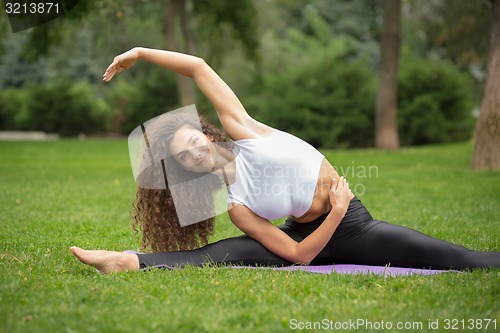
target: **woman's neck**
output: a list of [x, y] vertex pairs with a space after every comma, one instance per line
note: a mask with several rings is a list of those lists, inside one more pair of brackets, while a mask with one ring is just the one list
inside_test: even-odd
[[213, 173], [217, 175], [225, 181], [226, 185], [230, 185], [234, 182], [235, 178], [236, 170], [234, 161], [235, 159], [234, 153], [228, 149], [227, 149], [215, 144], [214, 155], [214, 162]]

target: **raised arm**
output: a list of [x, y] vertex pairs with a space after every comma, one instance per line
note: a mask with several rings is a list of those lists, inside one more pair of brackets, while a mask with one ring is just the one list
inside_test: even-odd
[[333, 182], [329, 193], [332, 205], [332, 209], [321, 225], [312, 233], [300, 242], [296, 242], [285, 233], [267, 220], [258, 216], [245, 206], [237, 205], [228, 211], [233, 223], [246, 234], [258, 241], [265, 247], [273, 253], [294, 263], [309, 264], [323, 249], [331, 238], [346, 213], [349, 202], [354, 196], [350, 190], [344, 178], [342, 178]]
[[115, 74], [133, 66], [139, 60], [145, 60], [173, 71], [177, 73], [194, 79], [202, 92], [212, 103], [227, 134], [234, 140], [252, 138], [266, 134], [271, 128], [258, 122], [249, 116], [245, 109], [233, 91], [202, 58], [181, 53], [137, 47], [130, 50], [116, 57], [103, 76], [103, 80], [107, 82], [111, 80]]

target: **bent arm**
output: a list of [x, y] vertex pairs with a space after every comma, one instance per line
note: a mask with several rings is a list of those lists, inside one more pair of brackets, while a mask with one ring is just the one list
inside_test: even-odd
[[323, 249], [331, 238], [345, 214], [345, 211], [339, 210], [332, 210], [320, 226], [312, 233], [300, 242], [296, 242], [285, 233], [267, 220], [257, 215], [245, 206], [239, 205], [235, 205], [229, 212], [230, 218], [235, 225], [246, 234], [261, 243], [262, 245], [275, 254], [294, 263], [309, 264]]
[[250, 138], [263, 134], [269, 128], [250, 117], [240, 101], [232, 90], [219, 76], [203, 59], [198, 57], [176, 52], [143, 48], [136, 48], [140, 59], [156, 64], [180, 74], [194, 79], [202, 92], [208, 98], [215, 108], [222, 125], [229, 136], [235, 140]]

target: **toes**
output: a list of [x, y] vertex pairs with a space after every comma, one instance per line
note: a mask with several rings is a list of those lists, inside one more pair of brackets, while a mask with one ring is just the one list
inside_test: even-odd
[[70, 251], [82, 262], [88, 264], [88, 258], [86, 258], [85, 253], [86, 251], [78, 247], [74, 246], [72, 246], [71, 248], [70, 246]]
[[73, 247], [70, 247], [70, 251], [71, 251], [73, 255], [78, 256], [79, 250], [81, 250], [81, 249], [75, 246], [71, 246]]

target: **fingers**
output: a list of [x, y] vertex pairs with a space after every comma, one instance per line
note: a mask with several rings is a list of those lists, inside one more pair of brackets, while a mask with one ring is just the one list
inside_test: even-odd
[[107, 72], [103, 74], [103, 81], [107, 82], [111, 80], [113, 76], [114, 75], [110, 75], [112, 74]]
[[337, 190], [342, 191], [343, 189], [344, 191], [347, 186], [347, 183], [346, 179], [342, 176], [341, 175], [339, 182], [337, 186]]
[[345, 193], [350, 197], [354, 197], [349, 187], [349, 184], [346, 179], [343, 176], [339, 179], [332, 181], [331, 191], [340, 194]]
[[338, 187], [344, 188], [348, 187], [348, 184], [346, 180], [342, 175], [340, 178], [334, 178], [332, 179], [331, 188], [333, 190], [340, 188]]
[[107, 72], [113, 68], [117, 66], [120, 61], [119, 57], [117, 57], [119, 56], [115, 57], [113, 61], [108, 67], [106, 70], [106, 72]]
[[103, 81], [107, 82], [111, 80], [118, 71], [115, 66], [112, 68], [106, 71], [103, 75]]
[[115, 74], [119, 72], [119, 65], [121, 60], [117, 57], [115, 57], [113, 61], [107, 68], [104, 74], [103, 75], [103, 81], [108, 82], [113, 78]]
[[335, 176], [332, 180], [331, 187], [332, 190], [335, 190], [337, 187], [340, 180], [339, 178], [335, 178]]
[[346, 179], [342, 175], [342, 177], [336, 179], [332, 179], [331, 187], [329, 193], [330, 202], [333, 208], [339, 206], [341, 207], [349, 205], [349, 203], [355, 196], [349, 188], [349, 184]]
[[346, 181], [345, 191], [349, 198], [349, 199], [353, 199], [355, 196], [349, 187], [349, 183]]
[[345, 178], [344, 180], [344, 186], [343, 188], [346, 193], [350, 196], [352, 195], [351, 189], [349, 188], [349, 184]]

